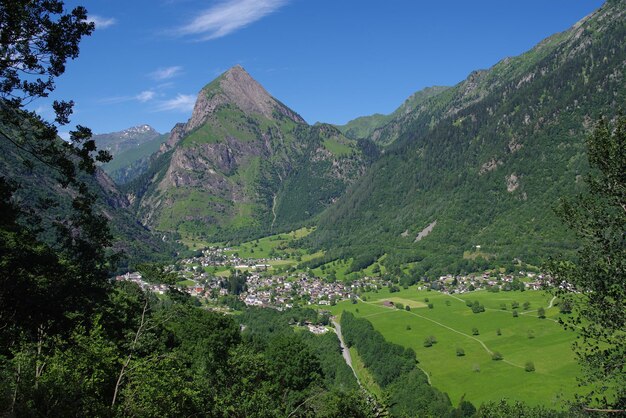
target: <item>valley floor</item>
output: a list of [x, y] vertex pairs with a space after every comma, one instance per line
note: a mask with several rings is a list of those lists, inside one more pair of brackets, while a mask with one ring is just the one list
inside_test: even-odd
[[[367, 293], [357, 305], [345, 300], [330, 309], [336, 316], [345, 310], [366, 319], [389, 341], [416, 350], [420, 368], [426, 372], [434, 386], [448, 394], [455, 405], [463, 398], [477, 405], [483, 402], [503, 399], [522, 400], [528, 403], [556, 408], [562, 407], [563, 401], [571, 400], [577, 388], [576, 376], [581, 372], [570, 347], [576, 334], [564, 330], [556, 321], [560, 314], [552, 296], [540, 291], [518, 291], [494, 293], [483, 291], [454, 295], [411, 288], [390, 295], [388, 289]], [[387, 306], [382, 302], [398, 298], [415, 302], [410, 311]], [[519, 309], [519, 317], [513, 317], [511, 306], [513, 301], [530, 303], [530, 309]], [[467, 301], [479, 300], [485, 307], [485, 312], [475, 313], [465, 305]], [[429, 347], [424, 347], [424, 339], [435, 336], [436, 343]], [[546, 319], [538, 318], [537, 311], [542, 306], [546, 312]], [[533, 362], [535, 371], [525, 371], [527, 362]], [[500, 361], [491, 359], [496, 351], [504, 358]], [[457, 356], [457, 348], [464, 351], [464, 356]], [[424, 300], [433, 305], [432, 309], [428, 308]], [[506, 304], [506, 310], [502, 309], [501, 304]]]

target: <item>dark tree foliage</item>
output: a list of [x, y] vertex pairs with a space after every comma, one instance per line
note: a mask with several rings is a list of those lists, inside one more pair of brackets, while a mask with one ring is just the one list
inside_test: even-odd
[[487, 402], [479, 407], [474, 416], [478, 418], [576, 418], [589, 417], [590, 415], [579, 409], [574, 408], [564, 411], [557, 411], [541, 406], [531, 406], [519, 401], [512, 403], [508, 403], [505, 399], [498, 402]]
[[557, 295], [568, 300], [570, 292], [573, 300], [577, 301], [573, 316], [561, 320], [567, 327], [576, 328], [582, 338], [574, 347], [585, 370], [584, 382], [593, 389], [590, 395], [581, 399], [587, 404], [626, 410], [626, 296], [626, 117], [621, 117], [613, 124], [601, 119], [593, 134], [587, 139], [588, 156], [592, 171], [587, 178], [588, 191], [571, 200], [562, 200], [558, 212], [563, 221], [576, 233], [581, 243], [576, 262], [553, 261], [548, 265], [554, 280]]
[[[72, 134], [72, 144], [58, 140], [56, 125], [45, 121], [33, 113], [24, 110], [24, 106], [32, 100], [47, 96], [54, 88], [54, 79], [64, 73], [66, 61], [77, 57], [79, 40], [93, 31], [93, 24], [86, 21], [86, 9], [78, 6], [69, 13], [64, 10], [62, 1], [2, 1], [0, 3], [0, 141], [22, 154], [26, 165], [36, 161], [49, 167], [50, 173], [62, 186], [71, 188], [73, 197], [71, 211], [66, 217], [43, 223], [43, 213], [30, 213], [15, 204], [13, 195], [20, 186], [18, 179], [3, 177], [1, 182], [3, 211], [11, 212], [3, 225], [3, 259], [2, 268], [8, 270], [3, 275], [2, 299], [10, 304], [3, 303], [2, 326], [17, 333], [22, 325], [29, 329], [36, 328], [39, 347], [54, 328], [57, 322], [66, 320], [71, 312], [84, 310], [103, 298], [109, 261], [104, 253], [111, 240], [105, 218], [93, 213], [95, 198], [81, 178], [81, 172], [91, 176], [95, 170], [95, 161], [92, 155], [95, 147], [89, 129], [79, 126]], [[71, 113], [72, 102], [53, 102], [56, 124], [66, 124]], [[41, 242], [40, 237], [43, 233], [56, 236], [52, 241]], [[109, 157], [105, 152], [95, 158], [105, 162]], [[43, 201], [42, 207], [48, 206], [51, 202]]]

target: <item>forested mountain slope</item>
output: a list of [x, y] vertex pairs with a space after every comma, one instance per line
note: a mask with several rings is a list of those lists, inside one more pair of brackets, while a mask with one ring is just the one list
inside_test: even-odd
[[156, 230], [179, 233], [184, 237], [225, 240], [256, 236], [278, 229], [297, 226], [319, 213], [341, 195], [347, 186], [363, 173], [367, 159], [358, 142], [347, 138], [331, 125], [308, 126], [299, 115], [275, 99], [239, 65], [226, 72], [205, 87], [199, 94], [192, 116], [187, 123], [177, 125], [152, 161], [147, 172], [128, 186], [127, 190], [143, 223]]
[[[40, 215], [44, 222], [41, 226], [43, 235], [51, 237], [54, 233], [54, 225], [62, 219], [67, 218], [71, 212], [72, 199], [77, 194], [74, 189], [61, 187], [57, 178], [58, 171], [43, 163], [41, 157], [27, 151], [31, 147], [30, 138], [15, 134], [13, 138], [14, 143], [7, 141], [0, 141], [0, 176], [11, 180], [16, 190], [14, 197], [22, 207]], [[113, 251], [123, 254], [118, 267], [122, 269], [129, 264], [162, 259], [171, 259], [180, 248], [161, 234], [155, 235], [137, 221], [129, 208], [130, 204], [111, 179], [104, 171], [97, 169], [93, 178], [83, 174], [82, 179], [87, 185], [90, 191], [97, 196], [97, 212], [106, 218], [114, 238]], [[10, 132], [10, 125], [5, 126], [0, 119], [0, 124], [5, 132]], [[29, 126], [28, 118], [24, 116], [23, 126]]]
[[[610, 1], [568, 30], [548, 38], [523, 55], [503, 60], [490, 69], [471, 73], [465, 81], [428, 99], [419, 107], [384, 126], [377, 134], [377, 139], [397, 137], [380, 158], [336, 204], [324, 213], [317, 231], [309, 237], [309, 245], [333, 250], [333, 254], [356, 256], [359, 265], [366, 265], [386, 253], [386, 263], [421, 261], [414, 273], [469, 270], [486, 265], [487, 260], [510, 266], [520, 261], [536, 264], [549, 255], [569, 250], [576, 245], [554, 216], [552, 208], [559, 197], [575, 193], [583, 187], [587, 168], [584, 140], [600, 115], [613, 118], [626, 103], [626, 1]], [[429, 225], [432, 232], [420, 234]]]

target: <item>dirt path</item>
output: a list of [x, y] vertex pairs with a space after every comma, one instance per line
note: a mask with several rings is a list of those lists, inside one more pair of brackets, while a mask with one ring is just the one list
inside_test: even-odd
[[342, 352], [344, 359], [353, 372], [358, 384], [362, 386], [360, 381], [352, 364], [351, 355], [349, 349], [346, 345], [343, 338], [340, 325], [335, 319], [331, 319], [334, 326], [334, 330], [337, 335], [339, 339], [341, 348], [342, 348]]

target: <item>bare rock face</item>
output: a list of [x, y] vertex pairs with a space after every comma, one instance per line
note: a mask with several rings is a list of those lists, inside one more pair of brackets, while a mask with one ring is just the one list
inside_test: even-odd
[[258, 114], [270, 119], [275, 119], [276, 112], [293, 120], [298, 123], [306, 123], [300, 116], [277, 101], [255, 80], [240, 66], [240, 65], [236, 65], [220, 76], [216, 81], [209, 84], [199, 93], [192, 115], [185, 128], [185, 132], [190, 132], [203, 124], [209, 115], [215, 111], [219, 106], [228, 103], [233, 104], [247, 114]]
[[519, 185], [519, 178], [514, 172], [506, 177], [507, 190], [510, 194], [511, 193], [518, 189]]

